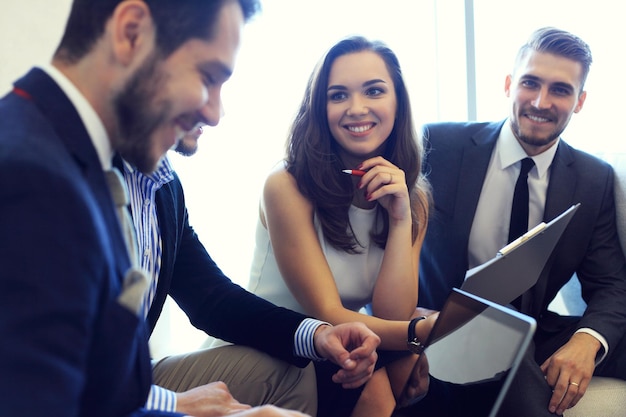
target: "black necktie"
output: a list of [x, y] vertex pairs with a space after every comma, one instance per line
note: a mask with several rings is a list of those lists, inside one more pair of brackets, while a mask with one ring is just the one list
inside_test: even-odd
[[515, 186], [511, 213], [508, 242], [511, 242], [527, 232], [528, 228], [529, 208], [528, 174], [534, 165], [534, 161], [528, 157], [521, 160], [521, 168], [519, 176]]

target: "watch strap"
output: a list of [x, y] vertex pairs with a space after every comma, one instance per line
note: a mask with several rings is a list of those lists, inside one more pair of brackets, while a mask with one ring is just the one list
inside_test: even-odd
[[407, 341], [407, 346], [410, 351], [414, 353], [419, 354], [423, 353], [426, 347], [420, 340], [415, 333], [415, 329], [417, 322], [426, 319], [426, 316], [421, 316], [412, 319], [409, 324], [408, 328]]

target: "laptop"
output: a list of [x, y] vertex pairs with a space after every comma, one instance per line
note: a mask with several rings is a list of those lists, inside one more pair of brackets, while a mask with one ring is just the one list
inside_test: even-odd
[[[425, 344], [430, 376], [442, 381], [457, 385], [478, 387], [477, 391], [484, 399], [484, 409], [468, 409], [464, 416], [495, 417], [536, 329], [536, 321], [530, 317], [462, 290], [454, 288], [443, 307]], [[421, 355], [418, 361], [423, 359], [425, 355]]]
[[502, 305], [509, 304], [536, 284], [547, 262], [563, 233], [580, 204], [575, 204], [547, 224], [543, 222], [503, 248], [490, 260], [468, 271], [461, 289], [480, 297]]

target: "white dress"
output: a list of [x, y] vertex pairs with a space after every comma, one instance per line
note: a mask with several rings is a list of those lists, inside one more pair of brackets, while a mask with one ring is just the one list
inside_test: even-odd
[[[376, 214], [376, 209], [362, 209], [351, 205], [349, 212], [350, 221], [357, 240], [363, 247], [358, 247], [359, 253], [351, 254], [334, 248], [324, 240], [320, 224], [315, 216], [314, 223], [322, 249], [334, 278], [344, 307], [356, 312], [371, 302], [374, 287], [381, 265], [384, 251], [371, 240], [370, 233], [374, 225]], [[276, 304], [302, 313], [306, 313], [287, 287], [279, 271], [271, 245], [268, 232], [259, 219], [256, 230], [256, 244], [251, 268], [251, 272], [248, 290]]]
[[[350, 254], [334, 248], [325, 241], [317, 217], [314, 217], [314, 224], [322, 249], [333, 275], [344, 307], [357, 312], [371, 302], [374, 286], [382, 262], [383, 250], [372, 242], [370, 231], [373, 227], [376, 215], [376, 209], [362, 209], [351, 205], [349, 212], [349, 218], [356, 237], [363, 248], [359, 247], [359, 254]], [[268, 300], [277, 305], [306, 314], [306, 313], [287, 287], [279, 271], [271, 245], [268, 232], [259, 219], [256, 228], [256, 241], [248, 289], [257, 295]], [[211, 339], [205, 346], [218, 347], [230, 344], [220, 339]]]

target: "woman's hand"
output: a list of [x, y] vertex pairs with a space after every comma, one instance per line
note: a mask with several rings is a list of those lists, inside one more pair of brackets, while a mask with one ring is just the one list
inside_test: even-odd
[[381, 156], [365, 160], [358, 169], [367, 171], [358, 184], [358, 188], [364, 192], [367, 201], [376, 201], [384, 207], [390, 215], [391, 219], [400, 221], [405, 220], [411, 220], [411, 213], [410, 200], [404, 172]]

